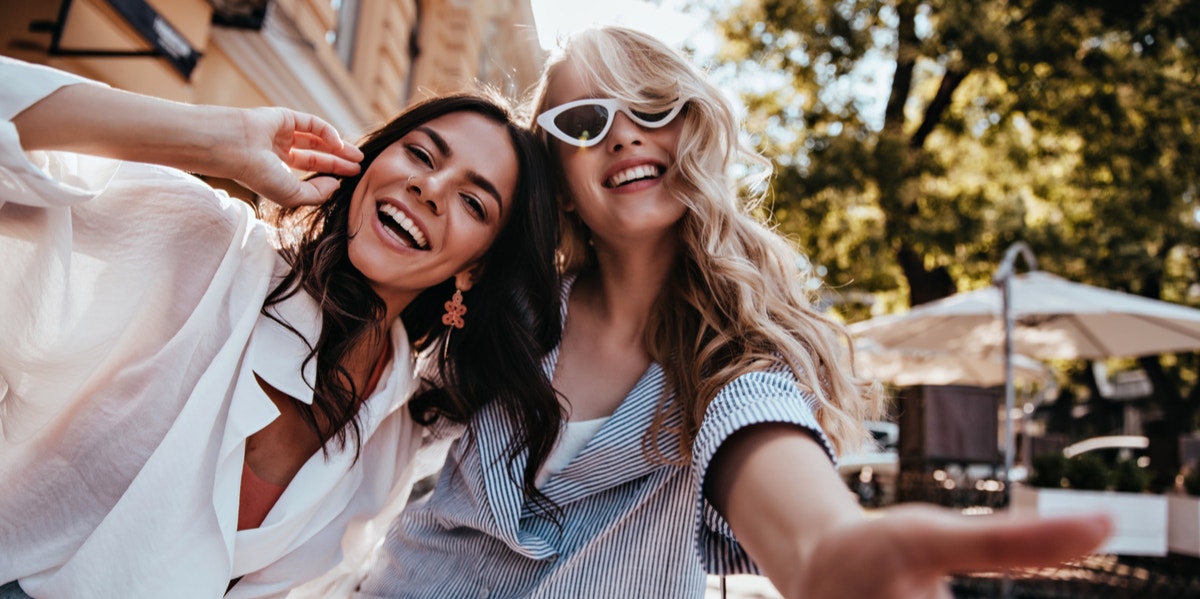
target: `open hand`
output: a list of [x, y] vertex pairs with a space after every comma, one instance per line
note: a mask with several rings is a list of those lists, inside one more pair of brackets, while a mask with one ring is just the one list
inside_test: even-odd
[[963, 516], [953, 511], [931, 506], [913, 505], [889, 509], [885, 516], [833, 529], [814, 549], [813, 554], [791, 580], [795, 583], [788, 589], [781, 589], [785, 597], [812, 599], [867, 597], [875, 599], [952, 599], [945, 578], [949, 574], [1023, 567], [1049, 567], [1096, 549], [1111, 532], [1112, 524], [1108, 516], [1098, 515], [1052, 518], [1018, 518], [1005, 515], [985, 516]]
[[235, 109], [243, 135], [238, 148], [230, 148], [229, 158], [234, 162], [226, 165], [231, 171], [230, 177], [269, 200], [285, 207], [319, 204], [327, 199], [337, 187], [337, 180], [329, 176], [319, 176], [304, 180], [293, 169], [337, 176], [351, 176], [358, 173], [363, 154], [357, 147], [343, 141], [333, 126], [316, 116], [283, 108], [256, 108], [252, 109]]

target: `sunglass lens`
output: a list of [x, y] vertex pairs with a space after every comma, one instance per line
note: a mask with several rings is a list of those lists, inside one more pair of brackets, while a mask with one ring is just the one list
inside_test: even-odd
[[604, 129], [609, 117], [608, 109], [599, 105], [583, 105], [568, 109], [554, 118], [554, 123], [557, 128], [569, 136], [584, 142], [594, 138], [599, 135]]

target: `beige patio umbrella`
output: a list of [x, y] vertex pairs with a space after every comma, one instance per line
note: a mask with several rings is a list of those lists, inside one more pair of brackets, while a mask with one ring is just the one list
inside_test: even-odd
[[[1009, 248], [993, 280], [994, 286], [960, 294], [916, 307], [905, 314], [883, 316], [849, 326], [853, 336], [873, 340], [886, 347], [913, 350], [936, 350], [1004, 355], [1007, 368], [1012, 368], [1012, 355], [1021, 354], [1041, 359], [1102, 359], [1111, 357], [1140, 356], [1200, 349], [1200, 309], [1077, 283], [1036, 270], [1036, 261], [1028, 246], [1020, 242]], [[1006, 419], [1006, 467], [1012, 470], [1014, 433], [1011, 416]], [[1013, 375], [1006, 377], [1006, 414], [1012, 414], [1014, 400]], [[1023, 256], [1032, 271], [1014, 275], [1015, 258]]]
[[[1012, 314], [1014, 321], [1013, 339], [1015, 352], [1040, 359], [1102, 359], [1112, 357], [1149, 355], [1200, 349], [1200, 310], [1172, 303], [1072, 282], [1040, 270], [1012, 276]], [[885, 347], [912, 350], [987, 353], [1003, 350], [1004, 322], [1002, 315], [1002, 291], [996, 287], [987, 287], [918, 306], [906, 313], [879, 317], [849, 326], [850, 332], [857, 337], [870, 339]]]
[[[860, 374], [899, 387], [906, 387], [922, 385], [961, 385], [991, 387], [1005, 384], [1005, 364], [1002, 356], [996, 353], [986, 354], [975, 352], [953, 352], [941, 350], [920, 350], [888, 348], [868, 339], [855, 341], [855, 364]], [[1016, 355], [1013, 361], [1014, 375], [1016, 379], [1045, 384], [1052, 374], [1045, 364], [1023, 355]]]

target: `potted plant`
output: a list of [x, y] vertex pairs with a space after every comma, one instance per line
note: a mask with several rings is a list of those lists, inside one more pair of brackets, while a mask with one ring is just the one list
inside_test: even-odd
[[1012, 512], [1049, 516], [1091, 511], [1105, 511], [1113, 517], [1115, 526], [1113, 534], [1098, 552], [1131, 555], [1161, 556], [1167, 554], [1167, 502], [1164, 496], [1145, 493], [1150, 479], [1149, 474], [1132, 460], [1122, 460], [1112, 469], [1100, 458], [1085, 453], [1068, 459], [1059, 453], [1036, 457], [1033, 462], [1033, 473], [1027, 484], [1014, 486], [1011, 501]]
[[1168, 495], [1168, 518], [1170, 525], [1168, 535], [1168, 546], [1171, 552], [1200, 557], [1200, 468], [1193, 468], [1184, 476], [1184, 494], [1175, 493]]

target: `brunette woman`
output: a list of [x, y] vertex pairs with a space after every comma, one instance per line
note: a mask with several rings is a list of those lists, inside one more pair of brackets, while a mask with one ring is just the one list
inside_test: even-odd
[[[0, 63], [0, 261], [0, 544], [0, 581], [15, 581], [32, 597], [260, 597], [278, 595], [336, 564], [344, 532], [408, 497], [416, 455], [428, 436], [418, 422], [467, 420], [486, 400], [519, 418], [530, 397], [554, 399], [538, 361], [558, 340], [556, 280], [553, 269], [554, 211], [545, 181], [542, 146], [501, 105], [483, 96], [456, 95], [420, 103], [367, 137], [359, 151], [316, 117], [282, 109], [238, 109], [180, 104], [113, 90], [54, 70], [6, 60]], [[284, 207], [273, 226], [257, 218], [251, 208], [178, 169], [236, 180]], [[414, 357], [435, 355], [430, 385], [414, 375]], [[326, 174], [300, 181], [288, 167]]]

